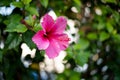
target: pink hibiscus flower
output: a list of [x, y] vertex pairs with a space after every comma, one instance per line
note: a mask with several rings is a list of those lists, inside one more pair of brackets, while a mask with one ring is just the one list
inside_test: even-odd
[[47, 13], [43, 18], [43, 22], [41, 23], [42, 27], [43, 30], [38, 31], [32, 38], [32, 40], [37, 46], [39, 50], [45, 50], [46, 55], [50, 58], [54, 58], [59, 55], [59, 54], [61, 50], [65, 50], [68, 46], [68, 43], [70, 39], [68, 38], [67, 34], [63, 33], [66, 27], [67, 22], [65, 18], [61, 16], [57, 18], [58, 19], [54, 22], [53, 18], [49, 15]]

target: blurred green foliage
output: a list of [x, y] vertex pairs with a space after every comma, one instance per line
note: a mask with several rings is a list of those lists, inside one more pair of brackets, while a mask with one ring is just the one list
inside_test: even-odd
[[[32, 61], [34, 66], [31, 65], [29, 68], [25, 68], [22, 63], [20, 59], [22, 51], [21, 50], [21, 45], [24, 41], [31, 49], [35, 48], [37, 49], [34, 43], [33, 43], [31, 39], [32, 37], [35, 33], [36, 32], [41, 29], [41, 24], [40, 26], [39, 21], [43, 15], [52, 10], [56, 13], [57, 16], [61, 16], [61, 15], [65, 16], [69, 19], [75, 21], [75, 28], [79, 29], [78, 30], [78, 33], [80, 36], [77, 42], [72, 42], [67, 50], [67, 55], [64, 59], [68, 61], [63, 65], [67, 66], [69, 63], [70, 67], [68, 69], [66, 66], [64, 72], [59, 74], [54, 72], [52, 73], [56, 75], [55, 79], [58, 80], [79, 80], [83, 79], [88, 80], [120, 80], [120, 26], [120, 4], [119, 0], [18, 0], [20, 1], [12, 0], [3, 0], [1, 1], [0, 2], [0, 7], [4, 7], [8, 8], [12, 5], [15, 7], [12, 12], [11, 14], [7, 15], [1, 13], [0, 16], [0, 71], [5, 75], [3, 76], [0, 75], [0, 79], [2, 79], [2, 77], [6, 80], [44, 80], [39, 76], [34, 76], [33, 73], [39, 75], [39, 73], [38, 64], [44, 60], [43, 56], [44, 52], [37, 50], [36, 55], [36, 56]], [[83, 72], [78, 69], [77, 68], [78, 71], [75, 70], [75, 68], [83, 67], [85, 65], [83, 64], [88, 64], [88, 68], [84, 71]], [[77, 12], [72, 10], [73, 6], [77, 11]], [[35, 19], [32, 15], [36, 15]], [[28, 60], [31, 59], [28, 55]], [[105, 70], [104, 71], [106, 65], [107, 69]]]

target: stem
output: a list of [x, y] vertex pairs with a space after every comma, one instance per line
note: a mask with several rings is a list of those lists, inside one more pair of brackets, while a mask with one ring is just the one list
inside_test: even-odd
[[28, 25], [25, 20], [22, 19], [21, 22], [23, 24], [30, 30], [34, 32], [35, 32], [32, 27], [33, 26]]

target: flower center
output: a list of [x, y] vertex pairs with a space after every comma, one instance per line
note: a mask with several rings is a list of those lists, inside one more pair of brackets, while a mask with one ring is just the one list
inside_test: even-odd
[[42, 36], [47, 37], [48, 37], [48, 34], [50, 33], [47, 32]]
[[47, 37], [47, 34], [42, 35], [45, 37]]

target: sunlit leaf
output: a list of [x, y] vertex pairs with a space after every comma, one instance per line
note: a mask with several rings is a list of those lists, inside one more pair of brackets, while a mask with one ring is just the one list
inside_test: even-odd
[[111, 23], [107, 22], [109, 23], [106, 24], [108, 32], [111, 33], [113, 31], [113, 27]]
[[35, 24], [33, 30], [34, 28], [35, 33], [36, 32], [42, 29], [41, 25], [39, 24]]
[[21, 24], [17, 25], [17, 26], [15, 31], [18, 32], [26, 32], [27, 30], [26, 26], [22, 24]]
[[32, 0], [20, 0], [25, 4], [29, 4]]
[[27, 7], [26, 10], [32, 15], [40, 16], [39, 15], [37, 9], [33, 7]]
[[41, 4], [46, 8], [48, 5], [49, 0], [40, 0]]
[[22, 2], [13, 2], [12, 5], [16, 6], [14, 7], [22, 8], [24, 6]]
[[76, 4], [80, 6], [81, 4], [80, 0], [73, 0]]
[[97, 33], [88, 33], [87, 38], [91, 40], [96, 40], [97, 38]]
[[24, 21], [26, 21], [28, 25], [33, 26], [34, 21], [31, 15]]
[[100, 33], [99, 41], [100, 39], [100, 41], [104, 41], [110, 37], [111, 36], [107, 33], [103, 31], [103, 32]]

